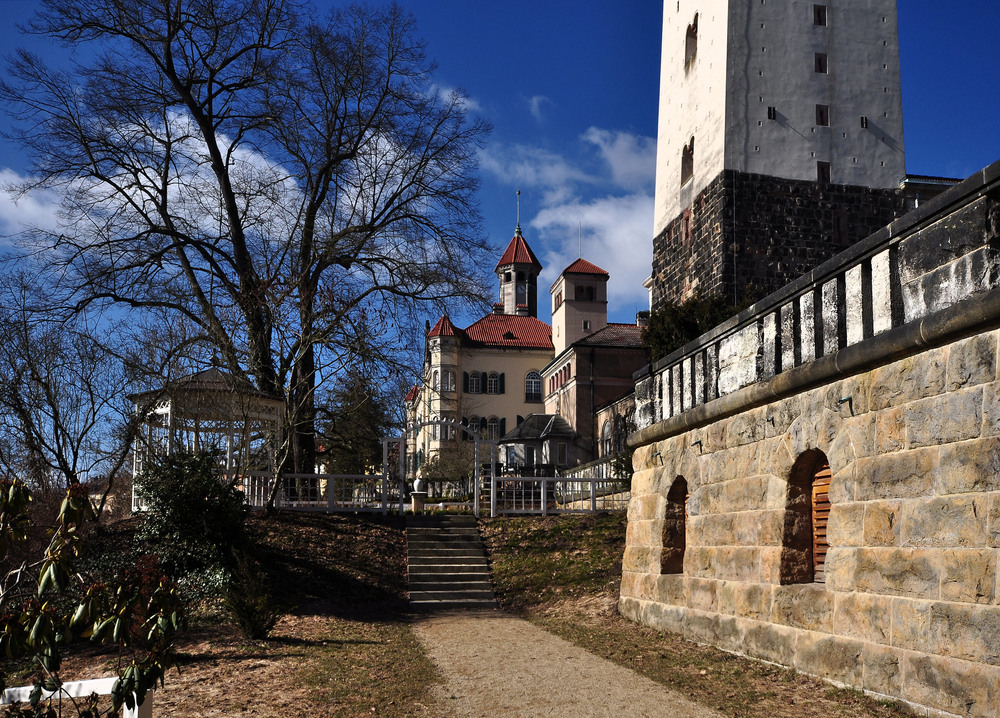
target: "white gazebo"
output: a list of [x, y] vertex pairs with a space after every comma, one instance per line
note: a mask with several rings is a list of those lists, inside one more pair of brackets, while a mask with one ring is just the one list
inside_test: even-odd
[[[253, 476], [272, 478], [275, 471], [275, 442], [285, 404], [282, 398], [269, 395], [215, 367], [173, 380], [160, 390], [130, 395], [137, 413], [145, 416], [133, 447], [133, 475], [137, 475], [151, 458], [179, 451], [217, 450], [220, 456], [220, 471], [247, 491], [252, 483], [266, 491], [271, 481], [246, 481]], [[133, 494], [133, 509], [139, 507]]]

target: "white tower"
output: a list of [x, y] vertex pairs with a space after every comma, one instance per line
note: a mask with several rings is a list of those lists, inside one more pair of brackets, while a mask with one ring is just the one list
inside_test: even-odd
[[[713, 197], [713, 186], [725, 172], [882, 190], [898, 188], [905, 175], [896, 0], [664, 0], [654, 233], [658, 238], [675, 223], [683, 241], [698, 240], [689, 212]], [[855, 209], [845, 205], [841, 227], [853, 242], [879, 227], [853, 226]], [[765, 188], [787, 198], [788, 185]], [[689, 290], [705, 279], [689, 275]], [[835, 244], [849, 244], [846, 237], [836, 237]], [[672, 251], [660, 261], [675, 261]], [[739, 234], [739, 216], [731, 230]], [[732, 253], [725, 258], [733, 266]]]

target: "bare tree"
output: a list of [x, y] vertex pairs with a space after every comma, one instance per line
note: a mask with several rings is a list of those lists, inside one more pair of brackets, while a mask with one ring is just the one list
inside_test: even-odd
[[17, 190], [56, 189], [63, 195], [61, 230], [26, 233], [22, 246], [51, 272], [64, 306], [79, 312], [112, 306], [139, 316], [148, 312], [187, 324], [206, 355], [213, 352], [230, 372], [266, 392], [287, 398], [284, 465], [311, 472], [315, 459], [313, 432], [316, 385], [356, 352], [390, 361], [408, 339], [401, 336], [422, 304], [485, 297], [476, 255], [485, 248], [475, 204], [475, 158], [488, 126], [468, 118], [461, 93], [442, 94], [431, 82], [433, 67], [414, 35], [413, 19], [398, 8], [348, 8], [319, 22], [292, 0], [47, 0], [30, 29], [72, 44], [99, 47], [95, 61], [70, 72], [49, 68], [41, 58], [21, 51], [14, 59], [0, 96], [26, 124], [17, 137], [34, 159], [34, 179]]
[[87, 325], [87, 318], [79, 316], [62, 321], [45, 312], [38, 312], [39, 298], [24, 277], [5, 277], [0, 314], [0, 332], [5, 340], [0, 346], [0, 466], [7, 475], [21, 476], [43, 493], [62, 492], [76, 483], [89, 483], [92, 490], [103, 491], [105, 500], [126, 463], [135, 422], [134, 415], [121, 391], [125, 363], [108, 349], [108, 342], [100, 340], [97, 327]]

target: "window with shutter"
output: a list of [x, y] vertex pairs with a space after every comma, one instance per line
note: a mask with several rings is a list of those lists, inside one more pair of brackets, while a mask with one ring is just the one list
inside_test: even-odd
[[812, 449], [802, 453], [793, 464], [788, 480], [782, 542], [782, 550], [780, 568], [780, 582], [784, 584], [825, 582], [825, 562], [828, 551], [827, 527], [830, 510], [829, 491], [832, 473], [828, 458], [821, 450]]
[[823, 462], [817, 469], [812, 484], [811, 498], [812, 514], [812, 549], [814, 578], [815, 582], [825, 582], [825, 561], [828, 549], [827, 528], [830, 509], [829, 490], [832, 474], [828, 463]]

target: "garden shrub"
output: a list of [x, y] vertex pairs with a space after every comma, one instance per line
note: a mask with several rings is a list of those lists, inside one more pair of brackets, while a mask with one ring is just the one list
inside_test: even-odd
[[266, 574], [255, 560], [248, 554], [239, 551], [236, 555], [230, 579], [225, 588], [224, 603], [246, 639], [257, 640], [266, 638], [274, 627], [282, 614], [270, 591], [270, 581]]
[[210, 591], [234, 566], [234, 550], [244, 547], [246, 541], [245, 520], [248, 511], [243, 494], [216, 474], [217, 456], [212, 452], [180, 453], [162, 457], [150, 465], [136, 477], [135, 483], [146, 510], [145, 520], [138, 533], [138, 538], [143, 541], [158, 555], [161, 568], [174, 578], [189, 583], [207, 582], [206, 590]]

